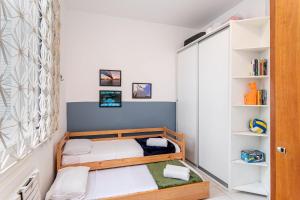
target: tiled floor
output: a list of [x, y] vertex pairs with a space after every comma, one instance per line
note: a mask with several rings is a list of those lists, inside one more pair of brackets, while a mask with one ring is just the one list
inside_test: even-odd
[[222, 186], [217, 182], [208, 176], [197, 168], [195, 168], [203, 177], [205, 179], [210, 181], [210, 196], [209, 200], [267, 200], [267, 198], [262, 196], [249, 194], [245, 193], [237, 192], [234, 191], [230, 192]]

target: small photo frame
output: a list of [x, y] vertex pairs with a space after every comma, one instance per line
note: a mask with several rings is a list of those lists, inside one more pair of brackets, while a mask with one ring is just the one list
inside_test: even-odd
[[101, 90], [100, 90], [99, 93], [99, 107], [107, 107], [105, 108], [114, 107], [121, 107], [122, 105], [122, 92], [120, 91]]
[[100, 86], [121, 86], [121, 70], [105, 70], [101, 69], [99, 73]]
[[133, 83], [132, 86], [132, 98], [135, 99], [151, 99], [152, 97], [152, 84], [150, 83]]

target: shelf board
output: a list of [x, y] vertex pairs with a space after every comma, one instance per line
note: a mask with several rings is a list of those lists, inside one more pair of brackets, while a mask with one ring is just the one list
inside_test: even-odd
[[269, 50], [271, 48], [268, 46], [261, 46], [259, 47], [243, 47], [233, 48], [233, 50], [238, 51], [245, 51], [256, 52], [260, 52]]
[[268, 76], [234, 76], [231, 78], [236, 79], [266, 79], [270, 77]]
[[259, 17], [255, 18], [252, 18], [239, 20], [233, 21], [231, 22], [236, 23], [242, 25], [251, 26], [255, 26], [259, 27], [267, 25], [266, 24], [270, 19], [267, 17]]
[[233, 135], [249, 136], [254, 137], [268, 137], [268, 135], [266, 134], [262, 134], [254, 133], [250, 131], [240, 131], [238, 132], [232, 132]]
[[270, 106], [268, 105], [246, 105], [243, 104], [239, 105], [233, 105], [233, 107], [254, 107], [252, 108], [258, 107], [259, 108], [260, 107], [267, 108]]
[[256, 183], [249, 184], [233, 187], [234, 190], [245, 192], [256, 194], [267, 196], [267, 191], [265, 187], [262, 183], [258, 182], [254, 182]]
[[239, 160], [235, 160], [231, 162], [234, 164], [237, 164], [251, 166], [268, 167], [267, 166], [269, 165], [265, 162], [255, 163], [248, 163], [240, 159]]

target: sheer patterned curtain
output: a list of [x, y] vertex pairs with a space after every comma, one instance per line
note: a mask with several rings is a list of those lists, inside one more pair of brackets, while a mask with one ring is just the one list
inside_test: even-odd
[[59, 0], [0, 0], [0, 173], [2, 173], [7, 169], [29, 153], [41, 143], [48, 139], [58, 128], [59, 86], [59, 33], [60, 29], [59, 12]]

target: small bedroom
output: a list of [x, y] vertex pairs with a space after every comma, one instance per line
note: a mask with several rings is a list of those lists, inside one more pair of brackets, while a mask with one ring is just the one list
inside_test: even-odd
[[299, 200], [300, 178], [300, 90], [300, 0], [294, 0], [0, 0], [0, 200], [205, 200]]

